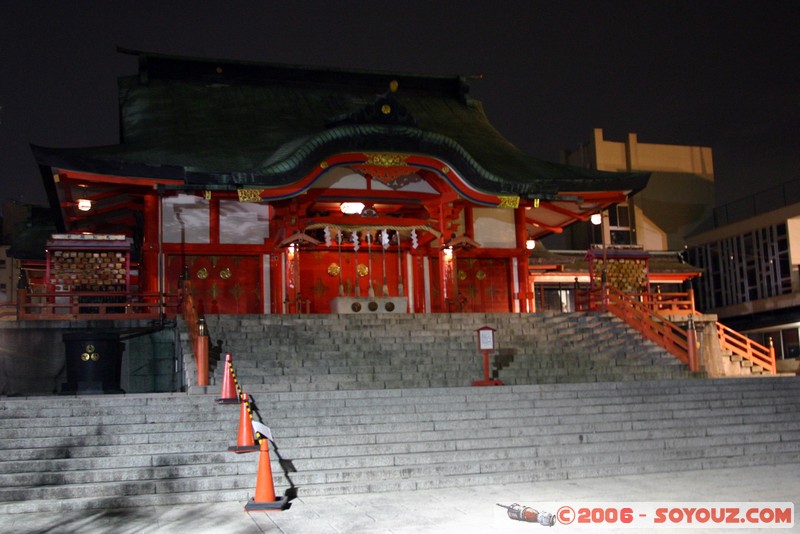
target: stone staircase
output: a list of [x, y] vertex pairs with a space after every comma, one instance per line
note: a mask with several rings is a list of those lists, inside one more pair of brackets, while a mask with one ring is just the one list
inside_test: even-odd
[[[332, 315], [205, 316], [212, 344], [232, 354], [238, 379], [253, 392], [314, 391], [467, 386], [483, 377], [482, 357], [477, 350], [476, 330], [484, 325], [495, 328], [497, 350], [494, 373], [507, 384], [583, 382], [686, 378], [692, 376], [683, 364], [660, 347], [645, 339], [611, 314], [591, 313], [560, 314], [546, 312], [533, 314]], [[225, 367], [219, 364], [212, 380], [212, 391], [217, 390]], [[188, 381], [194, 379], [190, 370]]]
[[[260, 415], [272, 429], [281, 457], [292, 460], [297, 472], [290, 475], [301, 496], [362, 493], [497, 484], [800, 462], [800, 379], [785, 377], [714, 380], [697, 379], [521, 385], [517, 386], [267, 392], [253, 393]], [[230, 500], [245, 503], [255, 490], [258, 453], [236, 455], [225, 450], [235, 444], [240, 406], [214, 404], [217, 395], [162, 394], [9, 398], [0, 401], [0, 514], [81, 509], [104, 509]], [[276, 491], [281, 494], [288, 486], [273, 448], [271, 455]]]
[[[233, 355], [239, 385], [254, 399], [261, 417], [272, 429], [281, 457], [291, 460], [298, 471], [290, 475], [301, 496], [409, 490], [727, 467], [789, 463], [800, 459], [800, 380], [785, 377], [715, 380], [692, 377], [679, 362], [608, 314], [490, 314], [403, 316], [208, 316], [212, 345]], [[190, 381], [187, 393], [9, 398], [0, 401], [0, 514], [60, 510], [120, 508], [227, 500], [245, 502], [254, 492], [259, 453], [237, 455], [226, 450], [236, 442], [240, 407], [215, 404], [224, 365], [217, 367], [214, 386], [200, 387]], [[498, 347], [495, 372], [509, 385], [498, 387], [467, 387], [483, 373], [474, 330], [485, 325], [495, 328]], [[273, 446], [271, 456], [278, 494], [289, 487]], [[187, 356], [187, 377], [193, 378], [192, 358]]]

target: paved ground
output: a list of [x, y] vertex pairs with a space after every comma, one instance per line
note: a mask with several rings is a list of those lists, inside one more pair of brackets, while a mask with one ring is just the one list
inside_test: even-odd
[[[675, 528], [619, 528], [607, 523], [589, 528], [558, 524], [552, 529], [536, 524], [512, 521], [496, 503], [508, 504], [519, 503], [546, 512], [556, 513], [559, 507], [570, 504], [576, 510], [583, 504], [601, 503], [606, 511], [616, 505], [634, 506], [638, 512], [645, 509], [644, 502], [664, 504], [681, 502], [680, 507], [691, 507], [697, 503], [746, 502], [792, 502], [796, 513], [800, 508], [800, 464], [790, 465], [627, 476], [610, 478], [408, 492], [302, 498], [295, 499], [291, 509], [283, 512], [244, 513], [244, 503], [230, 502], [211, 505], [187, 505], [98, 512], [94, 511], [65, 513], [8, 515], [0, 518], [0, 533], [194, 533], [257, 534], [262, 532], [286, 534], [369, 533], [462, 533], [611, 532], [670, 532]], [[736, 532], [766, 532], [762, 529], [736, 528]], [[703, 528], [685, 532], [720, 532], [724, 530]], [[791, 531], [800, 532], [800, 520], [797, 524]]]

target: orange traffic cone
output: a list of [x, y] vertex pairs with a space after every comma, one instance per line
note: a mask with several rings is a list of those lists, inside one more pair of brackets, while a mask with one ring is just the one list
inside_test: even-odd
[[290, 504], [288, 497], [284, 496], [276, 498], [275, 493], [269, 453], [269, 444], [267, 438], [260, 438], [260, 450], [255, 494], [254, 499], [248, 502], [245, 507], [245, 511], [281, 511], [289, 508]]
[[226, 353], [225, 364], [225, 369], [223, 375], [223, 381], [222, 385], [221, 398], [216, 399], [216, 404], [235, 404], [241, 402], [240, 394], [232, 362], [232, 356], [230, 353]]
[[227, 451], [238, 453], [255, 452], [261, 448], [255, 443], [253, 429], [251, 408], [248, 394], [244, 392], [241, 396], [241, 403], [239, 427], [238, 434], [237, 445], [229, 447]]

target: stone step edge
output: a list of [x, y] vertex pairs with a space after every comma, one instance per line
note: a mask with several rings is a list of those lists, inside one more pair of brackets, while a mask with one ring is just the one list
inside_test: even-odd
[[[520, 451], [536, 450], [537, 455], [530, 458], [543, 461], [569, 457], [593, 457], [620, 456], [620, 450], [605, 451], [601, 449], [610, 442], [573, 443], [569, 449], [595, 448], [599, 450], [576, 450], [564, 453], [565, 446], [552, 444], [541, 446], [521, 445], [509, 447], [487, 447], [438, 451], [404, 452], [388, 453], [384, 456], [404, 458], [423, 457], [432, 455], [431, 461], [406, 462], [399, 464], [380, 466], [371, 466], [363, 468], [353, 467], [338, 467], [320, 470], [335, 472], [345, 470], [352, 471], [360, 469], [393, 468], [398, 469], [425, 465], [430, 466], [473, 461], [462, 459], [440, 461], [439, 457], [446, 455], [470, 454], [479, 451], [498, 449]], [[790, 440], [777, 440], [720, 442], [700, 448], [691, 441], [704, 438], [665, 438], [634, 440], [624, 442], [635, 446], [630, 450], [622, 452], [633, 454], [642, 454], [655, 451], [697, 451], [701, 454], [706, 454], [717, 449], [724, 451], [738, 447], [758, 448], [759, 446], [768, 447], [781, 443], [784, 448], [790, 445], [800, 451], [800, 435]], [[367, 454], [340, 456], [306, 457], [293, 457], [284, 451], [283, 456], [287, 459], [296, 461], [332, 462], [343, 459], [371, 458], [376, 455]], [[51, 474], [65, 471], [61, 469], [57, 471], [25, 471], [10, 473], [8, 475], [38, 474]], [[159, 466], [137, 467], [128, 467], [95, 468], [97, 469], [122, 470], [150, 469]], [[252, 462], [257, 462], [257, 454], [239, 455], [236, 462], [247, 462], [247, 457], [252, 457]], [[669, 441], [689, 440], [686, 445], [672, 448], [668, 447]], [[201, 466], [207, 463], [170, 464], [164, 467], [191, 466]], [[548, 454], [538, 455], [542, 449], [550, 449]], [[277, 459], [273, 452], [271, 456], [272, 463], [276, 463]], [[179, 452], [169, 456], [183, 456]], [[206, 454], [219, 454], [219, 452], [210, 452]], [[228, 453], [234, 458], [234, 453]], [[146, 457], [153, 455], [140, 455]]]
[[[565, 471], [561, 476], [535, 478], [535, 473], [495, 473], [440, 476], [433, 478], [400, 479], [392, 482], [402, 482], [399, 488], [396, 483], [385, 489], [373, 484], [361, 482], [327, 485], [325, 493], [314, 493], [312, 487], [305, 487], [312, 490], [304, 495], [302, 487], [298, 487], [298, 497], [320, 495], [356, 494], [385, 491], [432, 489], [436, 487], [475, 486], [475, 482], [482, 481], [486, 484], [509, 483], [509, 478], [532, 477], [518, 482], [528, 482], [538, 480], [578, 480], [608, 476], [619, 476], [663, 472], [696, 470], [696, 459], [652, 463], [628, 464], [623, 472], [618, 475], [608, 470], [598, 470], [596, 466], [585, 466]], [[194, 492], [150, 494], [110, 497], [106, 499], [90, 498], [63, 499], [56, 501], [45, 499], [0, 503], [0, 515], [46, 511], [51, 512], [76, 510], [138, 508], [155, 505], [183, 504], [209, 502], [226, 502], [240, 500], [244, 505], [254, 492], [254, 488], [236, 488], [220, 490], [202, 490]], [[784, 458], [774, 454], [769, 461], [747, 463], [751, 466], [782, 465], [796, 463], [798, 454], [793, 453]], [[710, 472], [732, 468], [715, 465], [711, 460], [705, 468], [701, 462], [700, 470]], [[279, 486], [275, 490], [278, 496], [286, 488]], [[337, 492], [330, 492], [331, 486], [338, 486]], [[432, 486], [424, 483], [428, 481], [433, 481]], [[461, 485], [462, 480], [469, 483]]]
[[[102, 450], [98, 458], [109, 458], [123, 456], [139, 457], [141, 456], [194, 454], [190, 451], [152, 452], [141, 454], [131, 454], [130, 448], [137, 445], [158, 446], [188, 440], [180, 438], [181, 434], [194, 435], [196, 431], [171, 431], [158, 433], [175, 435], [176, 439], [172, 440], [137, 443], [130, 446], [118, 443], [81, 445], [71, 444], [44, 444], [39, 447], [24, 447], [26, 451], [49, 450], [58, 448]], [[784, 434], [798, 431], [790, 412], [786, 412], [786, 420], [767, 422], [754, 421], [746, 423], [740, 421], [704, 426], [705, 434], [699, 437], [712, 438], [742, 434], [748, 435], [753, 428], [758, 428], [759, 433], [767, 432]], [[630, 442], [629, 433], [657, 433], [666, 429], [634, 428], [621, 430], [617, 428], [600, 429], [593, 427], [584, 431], [574, 429], [553, 435], [566, 437], [590, 434], [598, 438], [619, 435], [619, 439], [598, 439], [598, 443]], [[212, 451], [207, 447], [194, 453], [207, 453], [226, 452], [228, 447], [236, 444], [235, 434], [231, 432], [230, 438], [197, 440], [207, 446], [216, 443], [220, 451]], [[413, 440], [414, 443], [437, 443], [454, 439], [449, 436], [436, 436], [438, 432], [448, 433], [456, 429], [436, 429], [434, 423], [434, 428], [418, 430], [427, 434], [424, 440]], [[458, 419], [452, 421], [507, 421], [507, 425], [484, 427], [484, 431], [489, 432], [493, 429], [503, 430], [513, 428], [513, 418], [501, 418], [497, 419]], [[356, 446], [388, 446], [409, 441], [403, 438], [404, 432], [397, 434], [397, 440], [376, 439], [374, 443], [363, 443]], [[288, 446], [299, 450], [338, 447], [348, 447], [357, 445], [324, 445], [311, 444]], [[73, 455], [69, 458], [37, 458], [13, 460], [20, 461], [85, 459], [92, 456]], [[324, 438], [331, 435], [284, 436], [285, 440]], [[0, 439], [0, 452], [23, 450], [19, 447], [2, 447], [4, 439]], [[675, 425], [666, 428], [683, 427], [679, 418], [669, 417], [661, 420], [666, 421], [675, 421]], [[361, 435], [375, 435], [384, 438], [393, 432], [365, 432]], [[475, 436], [475, 438], [458, 438], [458, 441], [473, 441], [488, 440], [492, 438]], [[637, 422], [635, 420], [608, 421], [611, 425]], [[285, 443], [278, 435], [277, 443], [286, 449]], [[535, 436], [519, 434], [508, 437], [522, 438]], [[8, 438], [9, 441], [26, 441], [26, 438]], [[113, 449], [120, 449], [120, 454], [112, 454]], [[662, 438], [654, 437], [641, 439], [644, 441]], [[80, 438], [85, 436], [63, 436], [67, 438]], [[760, 414], [756, 414], [752, 417], [757, 418]]]

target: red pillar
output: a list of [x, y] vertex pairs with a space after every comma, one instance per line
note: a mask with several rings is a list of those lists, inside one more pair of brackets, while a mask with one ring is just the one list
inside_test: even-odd
[[440, 308], [442, 312], [448, 312], [447, 302], [448, 294], [448, 285], [447, 266], [445, 261], [444, 252], [445, 244], [449, 238], [448, 232], [449, 230], [445, 220], [445, 208], [444, 204], [440, 203], [439, 208], [439, 226], [442, 234], [439, 240], [440, 245], [438, 251], [439, 276], [440, 292]]
[[528, 287], [528, 259], [529, 253], [526, 247], [526, 243], [528, 238], [527, 229], [527, 223], [525, 215], [525, 207], [521, 205], [515, 209], [515, 219], [516, 243], [518, 254], [517, 276], [519, 287], [518, 300], [521, 313], [529, 312], [527, 295]]
[[160, 247], [159, 238], [160, 206], [159, 197], [154, 193], [149, 193], [144, 196], [144, 217], [143, 240], [140, 276], [144, 278], [139, 282], [145, 293], [159, 293], [159, 251]]
[[474, 214], [472, 206], [468, 206], [464, 208], [464, 234], [471, 239], [474, 239]]
[[209, 239], [211, 244], [218, 244], [220, 241], [220, 198], [217, 196], [211, 196], [209, 199]]

